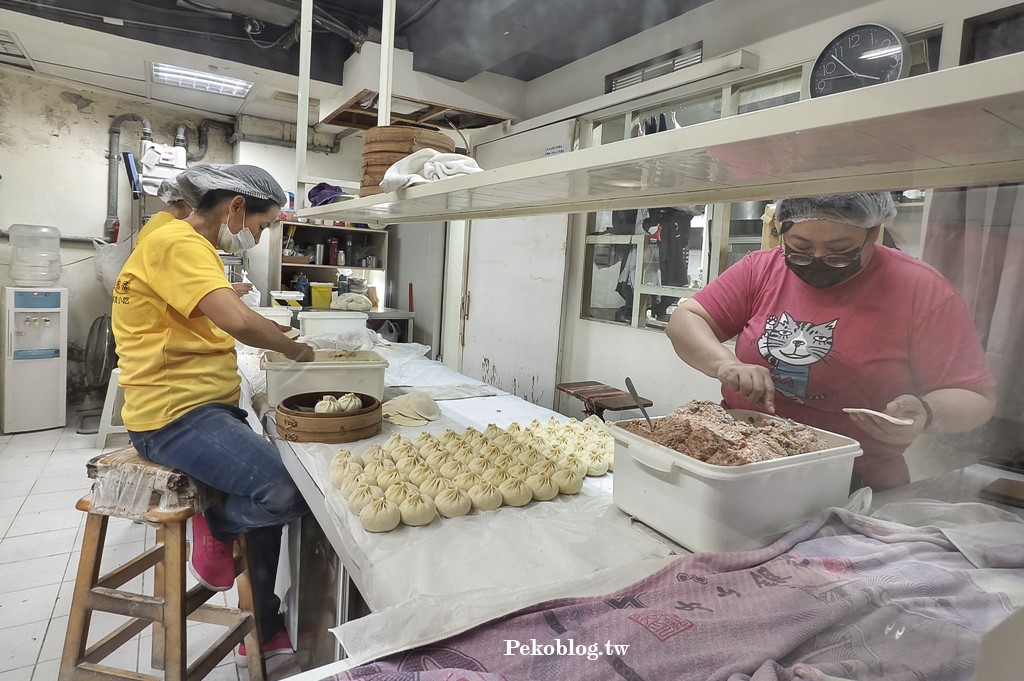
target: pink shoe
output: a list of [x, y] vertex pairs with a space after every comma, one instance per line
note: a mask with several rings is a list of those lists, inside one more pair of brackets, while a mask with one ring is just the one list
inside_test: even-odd
[[189, 566], [191, 572], [199, 582], [209, 589], [215, 591], [227, 591], [234, 585], [235, 569], [232, 543], [219, 541], [213, 537], [203, 514], [196, 514], [192, 519], [192, 532], [191, 555]]
[[[290, 654], [294, 652], [289, 638], [285, 630], [281, 629], [268, 641], [262, 643], [261, 648], [264, 659], [268, 659], [275, 656], [283, 654]], [[242, 665], [246, 664], [246, 648], [244, 643], [239, 645], [238, 652], [239, 655], [238, 664]]]

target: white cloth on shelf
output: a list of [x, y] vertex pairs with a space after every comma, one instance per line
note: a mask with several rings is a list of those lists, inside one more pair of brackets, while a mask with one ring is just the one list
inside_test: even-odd
[[474, 159], [466, 155], [451, 153], [442, 153], [432, 149], [422, 149], [407, 156], [389, 167], [379, 185], [384, 192], [390, 192], [398, 189], [464, 175], [481, 172], [482, 170]]
[[373, 305], [369, 298], [364, 295], [352, 292], [340, 294], [331, 301], [330, 306], [332, 309], [354, 311], [368, 311], [372, 309]]

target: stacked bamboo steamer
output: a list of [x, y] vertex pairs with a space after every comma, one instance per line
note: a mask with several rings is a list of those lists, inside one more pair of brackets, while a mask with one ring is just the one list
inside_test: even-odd
[[455, 148], [454, 141], [446, 135], [431, 127], [408, 124], [397, 124], [389, 126], [374, 127], [365, 131], [362, 155], [362, 175], [360, 195], [364, 196], [382, 193], [379, 185], [389, 167], [403, 158], [417, 151], [428, 148], [444, 153], [452, 153]]

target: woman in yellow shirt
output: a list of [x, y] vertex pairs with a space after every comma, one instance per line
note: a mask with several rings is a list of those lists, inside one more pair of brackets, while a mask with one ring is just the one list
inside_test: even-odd
[[254, 166], [197, 166], [179, 175], [177, 183], [185, 201], [196, 209], [184, 220], [173, 219], [141, 239], [121, 271], [115, 286], [112, 318], [125, 401], [122, 416], [133, 444], [143, 458], [179, 469], [225, 494], [223, 500], [193, 519], [191, 570], [198, 580], [213, 590], [228, 590], [235, 581], [231, 542], [245, 532], [253, 556], [252, 577], [264, 656], [291, 650], [278, 613], [280, 603], [274, 592], [283, 524], [306, 513], [307, 507], [284, 466], [275, 446], [251, 429], [239, 405], [240, 387], [234, 341], [281, 352], [297, 362], [313, 360], [313, 348], [290, 340], [278, 326], [245, 306], [232, 289], [214, 246], [222, 225], [252, 244], [275, 222], [286, 197], [278, 183], [265, 171]]

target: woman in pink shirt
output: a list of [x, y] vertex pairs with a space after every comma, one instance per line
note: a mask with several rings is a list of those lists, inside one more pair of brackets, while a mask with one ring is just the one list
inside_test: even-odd
[[[877, 244], [881, 225], [896, 216], [895, 205], [889, 193], [862, 193], [779, 200], [776, 211], [782, 234], [781, 247], [751, 253], [675, 310], [667, 331], [677, 354], [691, 366], [722, 381], [723, 407], [762, 410], [858, 439], [866, 453], [855, 463], [855, 485], [866, 484], [880, 490], [910, 482], [903, 451], [920, 433], [954, 433], [976, 429], [990, 418], [995, 408], [994, 382], [970, 316], [960, 293], [934, 269], [902, 252]], [[871, 409], [912, 421], [911, 425], [895, 425], [879, 417], [842, 412], [847, 407]], [[722, 344], [735, 337], [735, 353]]]

